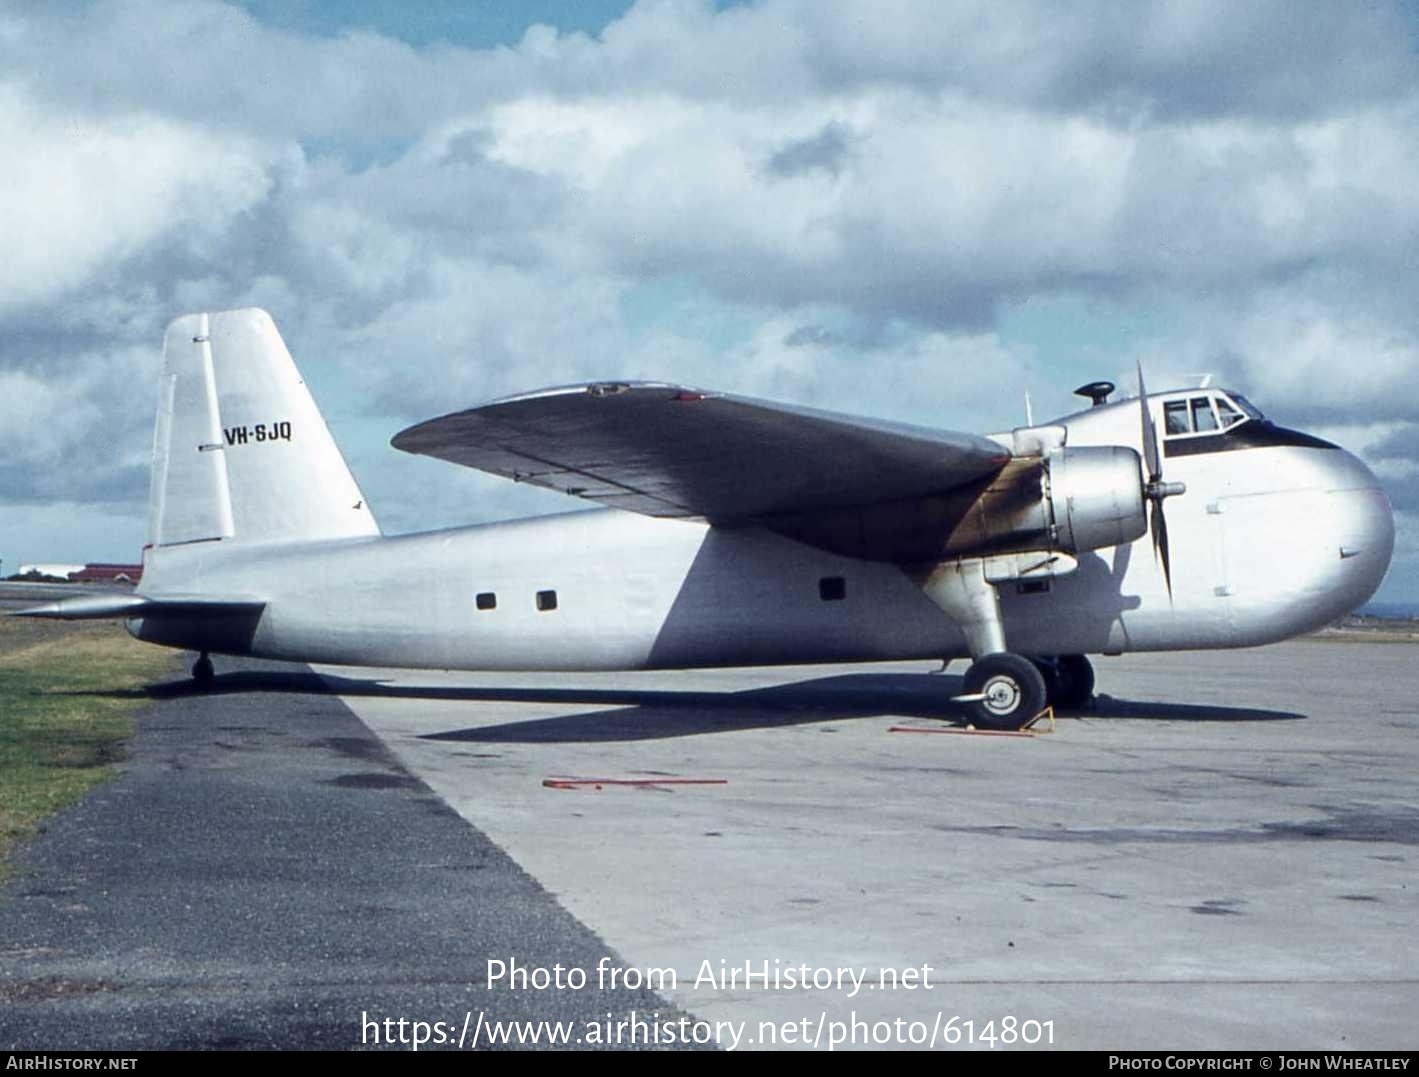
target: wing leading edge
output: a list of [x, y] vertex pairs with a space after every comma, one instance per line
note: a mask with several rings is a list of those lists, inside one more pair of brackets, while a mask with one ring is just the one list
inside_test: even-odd
[[1011, 460], [1009, 451], [981, 436], [870, 420], [659, 383], [594, 383], [520, 395], [424, 422], [399, 433], [391, 444], [404, 451], [426, 455], [649, 516], [704, 519], [723, 525], [751, 523], [904, 501], [939, 494], [991, 478]]

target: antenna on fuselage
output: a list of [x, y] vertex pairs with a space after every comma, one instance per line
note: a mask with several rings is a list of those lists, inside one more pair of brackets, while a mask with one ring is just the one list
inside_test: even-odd
[[1084, 385], [1075, 390], [1074, 394], [1089, 398], [1092, 402], [1092, 406], [1097, 407], [1102, 406], [1107, 403], [1107, 397], [1116, 390], [1115, 384], [1109, 381], [1095, 381]]
[[1026, 427], [1034, 427], [1031, 399], [1028, 388], [1027, 386], [1024, 391], [1024, 402], [1026, 421]]

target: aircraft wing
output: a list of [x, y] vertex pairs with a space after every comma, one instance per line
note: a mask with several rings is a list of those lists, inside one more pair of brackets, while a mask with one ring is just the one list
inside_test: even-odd
[[704, 518], [714, 523], [729, 524], [867, 506], [941, 493], [994, 475], [1010, 460], [1010, 453], [996, 442], [979, 436], [871, 420], [659, 383], [595, 383], [558, 388], [507, 398], [412, 426], [394, 437], [393, 446], [653, 517]]

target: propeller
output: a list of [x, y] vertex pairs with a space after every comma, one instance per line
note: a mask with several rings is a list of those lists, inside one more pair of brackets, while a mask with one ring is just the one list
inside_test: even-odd
[[1161, 458], [1156, 430], [1148, 403], [1142, 367], [1139, 360], [1137, 367], [1142, 434], [1143, 455], [1147, 476], [1142, 492], [1149, 501], [1149, 527], [1153, 542], [1155, 556], [1161, 566], [1170, 601], [1172, 597], [1170, 556], [1163, 502], [1165, 498], [1185, 493], [1187, 487], [1181, 482], [1163, 482]]

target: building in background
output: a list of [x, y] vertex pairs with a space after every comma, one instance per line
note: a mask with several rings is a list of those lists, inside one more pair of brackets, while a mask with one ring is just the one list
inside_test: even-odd
[[13, 579], [89, 583], [106, 582], [137, 583], [141, 577], [143, 567], [139, 564], [96, 563], [86, 564], [33, 563], [21, 565]]

